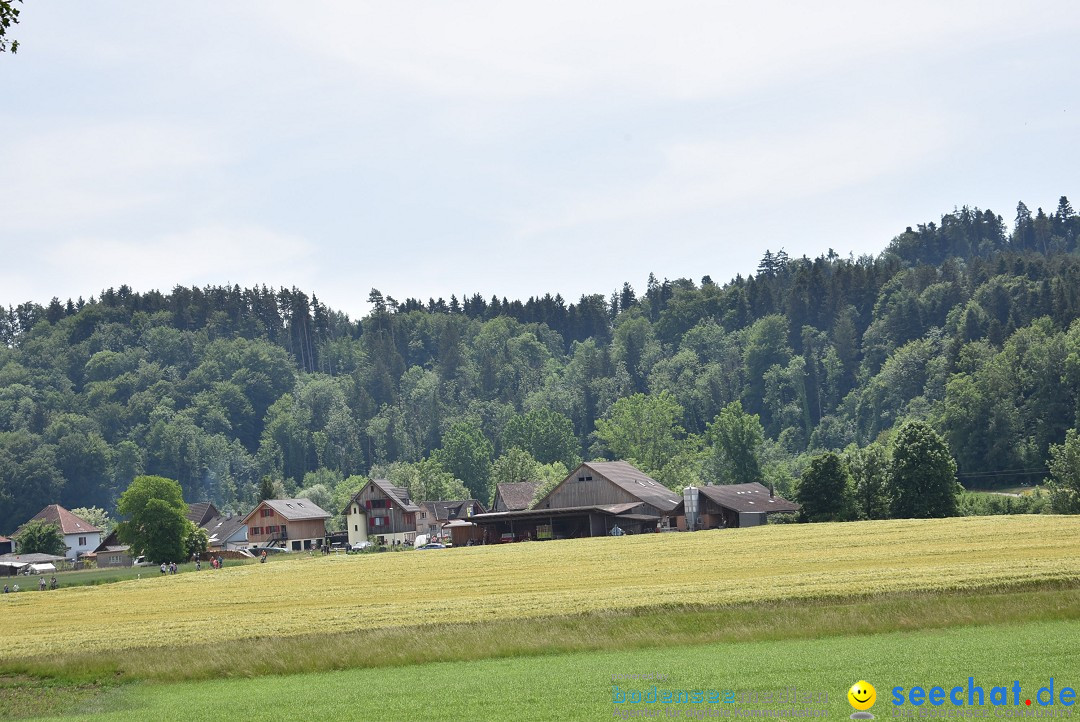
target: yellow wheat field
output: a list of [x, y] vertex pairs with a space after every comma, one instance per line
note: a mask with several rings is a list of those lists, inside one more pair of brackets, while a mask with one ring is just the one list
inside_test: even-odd
[[166, 646], [235, 639], [329, 633], [368, 628], [571, 614], [599, 610], [623, 610], [667, 604], [721, 604], [789, 598], [831, 597], [880, 592], [994, 587], [1027, 582], [1080, 579], [1080, 517], [1021, 516], [777, 526], [750, 529], [518, 544], [446, 550], [293, 559], [161, 578], [156, 576], [110, 585], [0, 596], [5, 631], [0, 636], [0, 660], [49, 653]]

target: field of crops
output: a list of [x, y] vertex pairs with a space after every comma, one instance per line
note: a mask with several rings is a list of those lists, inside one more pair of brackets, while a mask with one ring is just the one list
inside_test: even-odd
[[965, 589], [1080, 579], [1080, 517], [1019, 516], [775, 526], [753, 529], [521, 544], [448, 550], [331, 557], [303, 557], [266, 564], [42, 593], [28, 592], [0, 597], [6, 627], [17, 632], [0, 636], [0, 660], [60, 652], [180, 646], [197, 642], [302, 635], [399, 626], [563, 615], [601, 609], [628, 609], [673, 605], [715, 605], [763, 600], [840, 597], [908, 590]]

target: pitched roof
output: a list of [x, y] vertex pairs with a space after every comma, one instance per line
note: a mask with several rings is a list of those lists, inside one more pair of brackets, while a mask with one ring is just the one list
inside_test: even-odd
[[244, 519], [238, 515], [223, 516], [219, 515], [212, 518], [200, 527], [206, 531], [211, 545], [223, 543], [241, 529], [246, 526]]
[[485, 513], [484, 505], [473, 499], [467, 500], [439, 501], [428, 501], [420, 502], [420, 506], [425, 507], [434, 516], [436, 520], [445, 521], [452, 519], [467, 517], [468, 505], [474, 504], [480, 508], [480, 513]]
[[202, 526], [211, 519], [220, 515], [220, 513], [214, 505], [210, 502], [199, 502], [197, 503], [188, 505], [188, 511], [186, 514], [186, 518], [191, 521], [197, 526]]
[[374, 479], [369, 482], [378, 488], [388, 497], [401, 507], [405, 512], [416, 512], [421, 510], [409, 497], [409, 493], [405, 488], [394, 486], [387, 480]]
[[92, 551], [96, 552], [117, 551], [121, 546], [123, 550], [127, 550], [130, 547], [119, 544], [118, 533], [116, 529], [114, 529], [104, 538], [97, 548]]
[[636, 498], [662, 511], [673, 511], [682, 500], [681, 496], [627, 462], [623, 461], [604, 462], [590, 461], [581, 465], [603, 476]]
[[756, 481], [751, 483], [724, 485], [711, 485], [698, 487], [699, 492], [720, 506], [738, 512], [795, 512], [801, 509], [800, 505], [777, 496], [770, 496], [770, 490]]
[[42, 520], [60, 527], [62, 533], [66, 535], [71, 534], [79, 534], [98, 533], [102, 531], [88, 522], [73, 514], [65, 508], [57, 504], [53, 504], [46, 507], [29, 521]]
[[270, 507], [278, 514], [287, 520], [294, 521], [312, 519], [329, 519], [332, 515], [322, 509], [309, 500], [304, 498], [297, 499], [287, 499], [265, 500], [259, 504], [247, 515], [242, 519], [244, 523], [264, 504]]
[[501, 500], [504, 510], [508, 511], [529, 509], [537, 490], [540, 486], [541, 482], [522, 481], [524, 482], [510, 482], [497, 484], [496, 493], [496, 499]]

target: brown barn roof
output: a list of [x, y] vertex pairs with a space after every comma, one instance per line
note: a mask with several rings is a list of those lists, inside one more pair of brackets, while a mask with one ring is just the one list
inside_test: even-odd
[[604, 462], [590, 461], [581, 465], [605, 477], [628, 493], [646, 503], [662, 511], [673, 511], [682, 500], [681, 496], [647, 475], [632, 465], [624, 461]]
[[201, 527], [211, 519], [221, 514], [211, 502], [200, 502], [193, 504], [189, 504], [186, 518], [191, 521], [197, 526]]
[[46, 507], [29, 521], [42, 520], [60, 527], [62, 534], [68, 534], [100, 533], [102, 531], [88, 522], [73, 514], [65, 508], [57, 504]]
[[801, 509], [800, 505], [777, 496], [770, 496], [770, 490], [758, 482], [739, 484], [703, 486], [698, 488], [700, 493], [722, 507], [738, 512], [795, 512]]
[[502, 501], [503, 510], [510, 511], [527, 509], [531, 506], [537, 490], [540, 486], [541, 482], [522, 481], [524, 482], [511, 482], [497, 484], [496, 493], [496, 499]]
[[287, 499], [265, 500], [258, 505], [247, 515], [243, 519], [244, 524], [263, 503], [270, 507], [278, 514], [287, 520], [294, 521], [313, 519], [327, 519], [333, 516], [307, 499], [301, 498], [299, 499]]
[[473, 499], [466, 500], [438, 501], [428, 501], [420, 502], [420, 506], [424, 507], [434, 516], [436, 520], [445, 521], [459, 517], [463, 518], [467, 516], [467, 505], [475, 504], [481, 511], [477, 513], [485, 513], [485, 508], [481, 503]]

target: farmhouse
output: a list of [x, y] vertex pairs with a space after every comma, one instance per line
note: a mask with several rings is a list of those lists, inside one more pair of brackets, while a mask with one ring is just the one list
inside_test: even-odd
[[474, 499], [450, 501], [425, 501], [419, 503], [420, 509], [416, 526], [417, 532], [430, 535], [432, 538], [441, 537], [446, 534], [445, 528], [450, 521], [462, 521], [456, 525], [459, 529], [471, 525], [469, 520], [472, 516], [487, 512], [482, 504]]
[[687, 528], [691, 530], [756, 526], [767, 523], [768, 515], [778, 513], [792, 513], [801, 510], [800, 505], [777, 496], [759, 482], [741, 484], [721, 485], [709, 485], [702, 487], [687, 487], [684, 491], [684, 502]]
[[109, 567], [131, 567], [133, 562], [130, 552], [130, 546], [120, 543], [116, 530], [113, 530], [94, 551], [86, 555], [95, 557], [98, 568]]
[[263, 500], [241, 521], [248, 528], [247, 537], [251, 550], [261, 547], [274, 547], [294, 551], [308, 550], [322, 547], [326, 535], [325, 522], [331, 515], [307, 499]]
[[200, 527], [208, 533], [208, 551], [236, 551], [249, 548], [248, 529], [243, 517], [231, 513], [224, 515], [217, 515], [210, 518]]
[[[101, 530], [57, 504], [46, 507], [29, 521], [41, 520], [59, 527], [64, 537], [64, 541], [68, 548], [65, 558], [74, 561], [82, 554], [91, 552], [101, 544]], [[22, 527], [12, 535], [17, 539]]]
[[392, 485], [388, 480], [372, 480], [353, 496], [341, 513], [346, 517], [350, 544], [372, 540], [384, 544], [412, 544], [417, 533], [417, 517], [422, 509], [412, 501], [406, 489]]
[[14, 552], [14, 542], [10, 539], [4, 536], [0, 536], [0, 555], [9, 554]]
[[529, 510], [495, 512], [473, 516], [473, 522], [484, 528], [486, 542], [533, 539], [550, 539], [643, 533], [675, 528], [682, 519], [682, 498], [626, 461], [610, 462], [587, 462], [581, 465]]
[[537, 490], [540, 486], [540, 482], [522, 481], [524, 482], [510, 482], [497, 484], [496, 491], [492, 507], [493, 512], [526, 510], [531, 506]]

